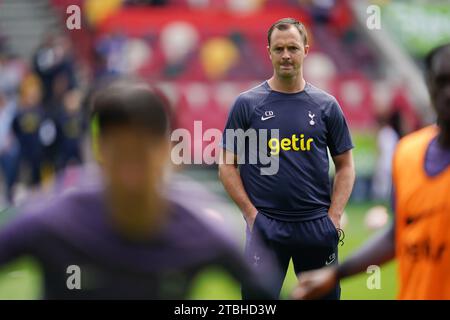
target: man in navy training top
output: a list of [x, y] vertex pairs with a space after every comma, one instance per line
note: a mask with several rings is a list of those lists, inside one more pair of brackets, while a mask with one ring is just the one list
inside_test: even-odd
[[[243, 156], [247, 159], [254, 150], [248, 141], [238, 141], [239, 137], [228, 142], [227, 133], [223, 134], [221, 162], [219, 166], [219, 176], [227, 192], [242, 211], [247, 224], [247, 240], [245, 254], [254, 267], [255, 273], [262, 277], [267, 276], [259, 272], [270, 256], [275, 256], [279, 267], [278, 281], [272, 287], [272, 294], [278, 297], [291, 257], [297, 274], [303, 271], [337, 263], [340, 220], [352, 189], [355, 177], [352, 151], [353, 145], [347, 124], [341, 109], [335, 98], [304, 80], [302, 71], [303, 61], [309, 50], [307, 35], [304, 25], [292, 18], [284, 18], [272, 25], [268, 32], [268, 51], [274, 70], [273, 76], [259, 85], [239, 95], [231, 109], [225, 130], [256, 130], [259, 140], [264, 131], [278, 130], [279, 138], [271, 138], [265, 146], [267, 150], [257, 150], [257, 154], [263, 151], [279, 161], [278, 173], [261, 175], [262, 162], [239, 161], [240, 150], [236, 151], [236, 145], [246, 146]], [[327, 150], [329, 150], [336, 169], [332, 193], [329, 175], [329, 160]], [[340, 287], [338, 283], [335, 288], [325, 299], [340, 299]], [[250, 297], [248, 288], [243, 284], [242, 293], [244, 299]], [[261, 239], [264, 245], [257, 245], [256, 239]]]
[[[260, 280], [256, 281], [240, 253], [224, 235], [208, 226], [208, 222], [190, 208], [163, 195], [165, 173], [169, 164], [170, 145], [168, 116], [165, 103], [146, 84], [126, 82], [115, 83], [98, 93], [94, 100], [93, 111], [99, 126], [99, 148], [102, 182], [56, 196], [47, 202], [36, 204], [21, 213], [19, 217], [0, 230], [0, 266], [25, 255], [34, 257], [42, 267], [44, 282], [44, 298], [49, 299], [128, 299], [132, 298], [163, 299], [178, 299], [187, 297], [194, 278], [204, 267], [212, 265], [221, 266], [239, 281], [251, 287], [253, 298], [273, 298]], [[69, 278], [79, 270], [79, 281]], [[170, 198], [182, 198], [178, 193]]]

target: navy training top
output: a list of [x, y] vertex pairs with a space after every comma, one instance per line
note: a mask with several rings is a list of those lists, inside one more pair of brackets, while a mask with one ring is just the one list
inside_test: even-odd
[[[256, 87], [240, 94], [231, 109], [225, 128], [221, 144], [222, 147], [237, 154], [240, 162], [239, 168], [244, 187], [251, 201], [259, 211], [271, 218], [288, 221], [301, 221], [319, 218], [327, 214], [331, 201], [331, 193], [329, 173], [329, 159], [327, 149], [333, 157], [354, 148], [344, 115], [336, 99], [332, 96], [308, 83], [303, 90], [297, 93], [283, 93], [272, 90], [266, 81]], [[241, 129], [249, 136], [227, 137], [228, 132]], [[251, 130], [255, 130], [258, 143], [251, 145]], [[262, 174], [267, 167], [272, 167], [269, 174]], [[257, 161], [251, 159], [256, 154]], [[269, 158], [261, 160], [264, 155]]]

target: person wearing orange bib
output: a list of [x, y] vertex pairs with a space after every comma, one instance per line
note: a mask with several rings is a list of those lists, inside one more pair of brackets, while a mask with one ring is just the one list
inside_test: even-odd
[[399, 286], [398, 299], [418, 300], [439, 299], [450, 299], [450, 234], [448, 230], [450, 226], [450, 43], [436, 48], [429, 53], [425, 61], [427, 82], [433, 107], [437, 115], [437, 124], [426, 127], [401, 139], [397, 146], [393, 161], [393, 206], [395, 213], [394, 221], [389, 227], [377, 234], [340, 266], [333, 266], [307, 272], [302, 275], [296, 288], [293, 293], [293, 297], [299, 299], [314, 299], [322, 296], [332, 289], [335, 283], [341, 279], [366, 270], [369, 265], [380, 265], [395, 258], [398, 262], [398, 272]]

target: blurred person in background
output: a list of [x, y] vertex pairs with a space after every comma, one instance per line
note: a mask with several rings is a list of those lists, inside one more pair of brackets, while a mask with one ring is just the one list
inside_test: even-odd
[[[45, 109], [42, 127], [42, 135], [41, 139], [43, 147], [43, 171], [50, 176], [57, 171], [65, 167], [67, 148], [68, 146], [63, 126], [66, 124], [61, 123], [61, 121], [65, 123], [67, 113], [67, 101], [70, 100], [71, 92], [76, 92], [76, 89], [69, 90], [69, 83], [67, 75], [64, 72], [55, 77], [53, 84], [53, 94]], [[76, 106], [72, 106], [73, 109], [77, 108]]]
[[[92, 110], [93, 120], [98, 128], [98, 144], [101, 181], [97, 184], [73, 190], [48, 201], [40, 201], [22, 209], [19, 217], [0, 231], [0, 266], [23, 255], [33, 256], [41, 264], [44, 275], [44, 296], [48, 299], [60, 299], [81, 298], [85, 299], [116, 298], [178, 299], [186, 298], [195, 276], [206, 266], [220, 266], [251, 289], [254, 298], [273, 298], [264, 281], [256, 280], [232, 243], [213, 228], [196, 212], [164, 195], [171, 164], [170, 159], [169, 119], [166, 105], [147, 85], [140, 82], [125, 81], [113, 83], [95, 95]], [[80, 282], [76, 289], [68, 287], [68, 267], [74, 265], [80, 268]], [[176, 194], [169, 197], [193, 199], [191, 196]]]
[[42, 103], [44, 114], [41, 131], [42, 155], [42, 170], [46, 178], [50, 176], [57, 170], [59, 165], [58, 161], [60, 157], [60, 149], [57, 124], [59, 114], [63, 111], [63, 101], [65, 93], [77, 87], [76, 75], [74, 66], [75, 64], [70, 41], [65, 35], [49, 34], [35, 53], [32, 61], [34, 70], [38, 76], [41, 82], [43, 91], [42, 98]]
[[55, 94], [62, 94], [57, 92], [63, 83], [64, 87], [64, 91], [76, 88], [77, 87], [76, 74], [74, 64], [74, 58], [70, 41], [63, 35], [59, 35], [49, 34], [40, 47], [36, 51], [32, 60], [32, 64], [35, 72], [38, 76], [42, 84], [43, 89], [42, 102], [47, 111], [58, 104], [54, 102]]
[[448, 230], [450, 223], [449, 209], [450, 205], [450, 51], [450, 44], [446, 44], [432, 50], [425, 59], [426, 71], [426, 78], [433, 108], [437, 115], [437, 124], [428, 126], [401, 139], [396, 148], [393, 163], [393, 206], [395, 214], [392, 224], [371, 239], [340, 266], [331, 266], [303, 274], [300, 278], [298, 287], [294, 290], [293, 297], [304, 299], [315, 299], [327, 294], [339, 280], [367, 270], [368, 266], [375, 265], [379, 266], [395, 258], [398, 262], [398, 270], [399, 286], [398, 299], [423, 300], [450, 299], [450, 234]]
[[[43, 154], [40, 132], [44, 117], [44, 111], [41, 103], [42, 93], [41, 85], [39, 79], [35, 76], [31, 74], [24, 78], [20, 88], [19, 106], [13, 121], [13, 132], [18, 141], [20, 149], [20, 165], [24, 165], [30, 172], [31, 177], [29, 183], [32, 187], [37, 187], [41, 181], [41, 166]], [[20, 175], [20, 172], [17, 172], [17, 179]]]
[[12, 132], [12, 125], [16, 110], [15, 102], [11, 99], [7, 99], [6, 95], [0, 91], [0, 163], [4, 184], [6, 201], [11, 204], [13, 200], [13, 187], [17, 170], [17, 166], [19, 158], [19, 148]]
[[95, 53], [97, 56], [99, 65], [97, 66], [102, 69], [100, 69], [96, 77], [100, 80], [105, 77], [110, 77], [123, 75], [125, 73], [126, 67], [125, 51], [128, 40], [128, 36], [125, 34], [118, 28], [114, 33], [106, 35], [99, 40], [96, 44], [95, 49]]
[[336, 0], [297, 0], [301, 6], [308, 10], [316, 23], [321, 24], [325, 24], [329, 22], [331, 18], [333, 9], [336, 5]]
[[[266, 251], [276, 256], [279, 269], [276, 282], [272, 287], [273, 296], [278, 296], [292, 257], [296, 274], [325, 265], [338, 263], [337, 249], [341, 217], [350, 195], [355, 177], [352, 152], [353, 145], [347, 124], [341, 109], [335, 98], [305, 81], [303, 77], [303, 62], [309, 50], [307, 33], [303, 23], [291, 18], [284, 18], [273, 24], [268, 32], [268, 53], [273, 66], [273, 75], [270, 79], [239, 95], [231, 110], [224, 130], [256, 130], [259, 140], [264, 133], [258, 129], [279, 130], [282, 146], [289, 139], [289, 146], [273, 157], [280, 163], [278, 173], [263, 176], [259, 170], [265, 166], [260, 163], [254, 164], [249, 162], [249, 153], [255, 150], [257, 146], [249, 146], [245, 151], [244, 162], [234, 140], [228, 141], [224, 132], [222, 143], [222, 157], [225, 161], [219, 165], [219, 176], [227, 192], [241, 210], [247, 224], [246, 256], [255, 267], [255, 272], [266, 263]], [[330, 183], [328, 149], [336, 169], [332, 195]], [[326, 299], [340, 299], [340, 287], [337, 283]], [[300, 148], [300, 138], [312, 142], [310, 148]], [[248, 298], [247, 289], [244, 285], [242, 289], [243, 298]], [[274, 154], [268, 148], [259, 152]], [[243, 145], [244, 141], [237, 141], [237, 145]], [[270, 139], [267, 147], [273, 146]], [[259, 237], [262, 241], [254, 242]]]
[[400, 111], [394, 108], [394, 109], [378, 115], [377, 120], [379, 125], [379, 129], [377, 135], [377, 145], [378, 155], [373, 177], [372, 190], [374, 200], [381, 201], [389, 201], [391, 193], [392, 177], [392, 161], [395, 149], [399, 139], [402, 137], [401, 120], [401, 115]]
[[7, 202], [11, 204], [13, 200], [13, 187], [16, 177], [19, 159], [19, 147], [13, 133], [12, 126], [13, 120], [16, 113], [17, 103], [17, 92], [27, 69], [23, 61], [12, 56], [0, 43], [0, 163], [4, 184], [4, 193]]
[[24, 77], [27, 72], [27, 67], [24, 61], [20, 59], [16, 58], [7, 52], [6, 49], [0, 49], [0, 91], [3, 92], [8, 100], [15, 100], [20, 84]]
[[82, 92], [79, 90], [73, 90], [68, 92], [64, 95], [63, 102], [63, 108], [58, 116], [57, 123], [57, 127], [59, 132], [58, 145], [58, 169], [63, 169], [70, 165], [79, 165], [83, 163], [82, 149], [83, 137], [87, 127], [84, 116], [82, 113], [81, 100], [82, 102]]

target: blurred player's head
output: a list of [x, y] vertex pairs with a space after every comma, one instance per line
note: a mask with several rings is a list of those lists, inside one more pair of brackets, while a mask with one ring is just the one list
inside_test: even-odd
[[42, 94], [42, 89], [41, 84], [38, 78], [34, 75], [30, 74], [25, 77], [20, 86], [20, 102], [22, 107], [34, 107], [41, 102]]
[[165, 205], [160, 194], [163, 185], [164, 175], [168, 166], [170, 145], [168, 136], [169, 124], [165, 103], [153, 91], [146, 83], [135, 81], [120, 81], [112, 84], [99, 92], [94, 98], [93, 113], [98, 125], [98, 148], [105, 186], [115, 220], [120, 228], [131, 237], [136, 237], [148, 235], [148, 231], [158, 227]]
[[79, 90], [74, 89], [69, 91], [68, 91], [64, 94], [63, 99], [63, 105], [64, 109], [68, 114], [72, 114], [76, 113], [80, 110], [82, 97], [82, 92]]
[[426, 71], [427, 79], [431, 100], [438, 117], [438, 124], [447, 128], [450, 128], [450, 43], [436, 48], [430, 52], [426, 58]]
[[274, 70], [274, 75], [281, 79], [287, 79], [296, 77], [302, 74], [303, 61], [309, 50], [308, 39], [306, 29], [302, 23], [292, 18], [286, 18], [279, 20], [271, 26], [268, 32], [268, 45], [267, 47]]

